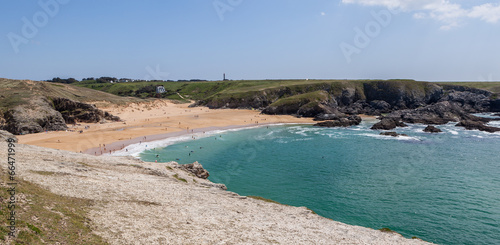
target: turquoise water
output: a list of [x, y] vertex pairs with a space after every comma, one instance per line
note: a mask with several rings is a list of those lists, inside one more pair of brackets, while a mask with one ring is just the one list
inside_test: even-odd
[[210, 181], [226, 184], [229, 190], [244, 195], [256, 195], [294, 206], [306, 206], [320, 215], [345, 223], [378, 229], [387, 227], [409, 238], [415, 236], [427, 241], [442, 244], [500, 244], [500, 134], [492, 134], [476, 131], [466, 131], [452, 125], [439, 126], [445, 133], [431, 134], [421, 132], [425, 125], [413, 125], [395, 131], [411, 136], [395, 138], [388, 136], [379, 136], [378, 132], [368, 129], [374, 122], [364, 122], [360, 125], [349, 129], [341, 128], [320, 128], [307, 125], [285, 125], [256, 128], [232, 132], [221, 132], [194, 140], [190, 138], [185, 141], [141, 153], [140, 157], [145, 160], [176, 161], [183, 164], [198, 161], [210, 172]]

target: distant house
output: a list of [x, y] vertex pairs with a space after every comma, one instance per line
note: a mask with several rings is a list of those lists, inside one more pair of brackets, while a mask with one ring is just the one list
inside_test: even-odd
[[118, 80], [120, 81], [118, 82], [133, 82], [133, 80], [131, 79], [126, 78], [122, 78]]
[[157, 86], [156, 89], [156, 93], [165, 93], [166, 91], [164, 87], [165, 86]]

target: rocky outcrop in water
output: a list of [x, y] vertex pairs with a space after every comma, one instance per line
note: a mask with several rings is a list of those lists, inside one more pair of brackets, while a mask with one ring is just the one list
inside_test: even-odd
[[396, 132], [381, 132], [380, 135], [387, 136], [397, 137], [400, 136], [409, 136], [405, 134], [400, 134]]
[[316, 124], [313, 126], [328, 127], [347, 127], [360, 124], [362, 120], [359, 116], [347, 116], [349, 117], [344, 117], [331, 120], [327, 120]]
[[461, 120], [456, 126], [465, 128], [468, 130], [478, 130], [492, 133], [500, 131], [500, 128], [488, 126], [484, 124], [485, 123], [480, 121], [466, 120]]
[[442, 130], [433, 126], [429, 125], [423, 130], [423, 132], [434, 133], [438, 133], [442, 132]]
[[371, 127], [371, 129], [378, 130], [389, 130], [393, 129], [397, 127], [407, 127], [407, 125], [399, 120], [398, 118], [382, 118], [382, 120]]

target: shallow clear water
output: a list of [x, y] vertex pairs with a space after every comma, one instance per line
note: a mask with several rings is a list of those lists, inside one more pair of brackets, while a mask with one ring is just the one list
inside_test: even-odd
[[[199, 161], [210, 173], [210, 181], [224, 183], [229, 189], [242, 195], [256, 195], [294, 206], [306, 206], [320, 215], [345, 223], [378, 229], [387, 227], [409, 237], [415, 236], [428, 241], [443, 244], [500, 244], [500, 135], [476, 131], [467, 131], [452, 125], [437, 126], [445, 132], [440, 134], [429, 134], [421, 131], [426, 125], [412, 125], [407, 128], [398, 128], [396, 132], [407, 134], [411, 137], [378, 136], [379, 132], [368, 129], [374, 122], [364, 122], [358, 126], [350, 128], [320, 128], [307, 125], [285, 125], [255, 128], [233, 132], [219, 132], [200, 136], [205, 137], [194, 140], [190, 136], [180, 139], [185, 141], [141, 153], [140, 158], [149, 161], [177, 161], [184, 164]], [[150, 143], [150, 148], [165, 144], [172, 144], [164, 142]]]

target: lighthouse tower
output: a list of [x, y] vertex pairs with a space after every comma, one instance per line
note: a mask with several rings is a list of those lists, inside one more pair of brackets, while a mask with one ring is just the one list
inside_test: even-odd
[[223, 81], [226, 81], [226, 75], [227, 74], [223, 73]]

